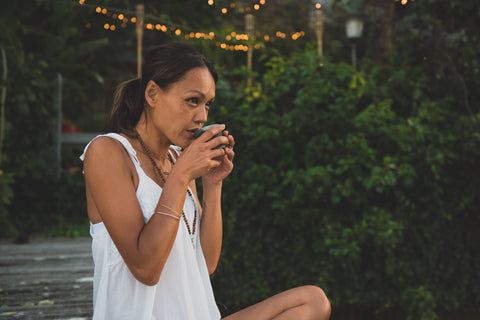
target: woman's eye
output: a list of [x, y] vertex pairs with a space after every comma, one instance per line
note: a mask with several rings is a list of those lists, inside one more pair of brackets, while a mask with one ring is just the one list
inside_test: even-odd
[[187, 102], [194, 104], [198, 104], [198, 98], [191, 98], [187, 99]]

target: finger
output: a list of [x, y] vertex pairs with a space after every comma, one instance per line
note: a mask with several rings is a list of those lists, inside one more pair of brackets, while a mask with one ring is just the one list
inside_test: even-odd
[[223, 150], [223, 147], [229, 144], [229, 141], [227, 137], [223, 136], [218, 136], [220, 137], [216, 137], [207, 142], [207, 144], [206, 144], [210, 149], [214, 149], [221, 145]]
[[233, 136], [230, 135], [228, 136], [229, 142], [228, 144], [231, 149], [233, 149], [234, 145], [235, 145], [235, 141]]
[[222, 162], [221, 160], [214, 159], [213, 158], [209, 164], [208, 169], [209, 172], [212, 169], [216, 168], [220, 166], [221, 166]]
[[215, 145], [216, 146], [215, 144], [213, 148], [212, 146], [211, 153], [210, 152], [209, 156], [211, 159], [216, 159], [220, 157], [222, 157], [226, 154], [226, 150], [222, 148], [214, 149]]
[[223, 124], [219, 124], [221, 125], [216, 125], [204, 132], [199, 138], [202, 138], [201, 142], [202, 141], [206, 141], [210, 140], [215, 136], [220, 133], [225, 129], [225, 125]]
[[235, 155], [234, 151], [231, 148], [227, 147], [226, 146], [225, 150], [227, 158], [230, 161], [232, 161]]

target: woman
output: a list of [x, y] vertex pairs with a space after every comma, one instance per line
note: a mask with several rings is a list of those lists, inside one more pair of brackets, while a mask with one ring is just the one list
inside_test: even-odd
[[[83, 155], [88, 214], [91, 222], [92, 249], [95, 266], [94, 277], [94, 319], [164, 319], [169, 320], [220, 319], [220, 314], [215, 302], [209, 277], [215, 270], [220, 256], [222, 237], [221, 192], [222, 182], [233, 169], [234, 139], [222, 125], [214, 126], [195, 139], [194, 132], [206, 123], [209, 108], [215, 97], [215, 86], [217, 75], [211, 63], [195, 50], [185, 45], [172, 43], [155, 47], [146, 55], [142, 79], [133, 79], [122, 84], [117, 91], [111, 116], [114, 133], [97, 137], [88, 144]], [[305, 286], [284, 292], [227, 317], [226, 319], [328, 319], [331, 306], [322, 290], [313, 286]], [[194, 179], [202, 177], [203, 200], [200, 208]], [[226, 148], [215, 148], [223, 143]]]

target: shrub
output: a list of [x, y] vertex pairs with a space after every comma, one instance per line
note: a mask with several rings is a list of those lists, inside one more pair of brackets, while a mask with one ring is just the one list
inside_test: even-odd
[[[247, 305], [290, 287], [312, 283], [323, 287], [336, 308], [351, 306], [365, 311], [371, 316], [397, 310], [406, 317], [434, 319], [437, 311], [454, 309], [461, 305], [478, 305], [478, 292], [472, 284], [479, 280], [474, 267], [480, 263], [476, 250], [479, 237], [473, 226], [478, 220], [472, 191], [479, 189], [478, 180], [467, 178], [479, 171], [474, 164], [479, 158], [479, 130], [469, 116], [457, 111], [450, 98], [431, 97], [427, 88], [436, 84], [429, 79], [413, 76], [405, 70], [393, 70], [366, 64], [362, 71], [357, 71], [348, 64], [317, 60], [315, 53], [307, 50], [286, 59], [275, 57], [266, 64], [270, 68], [254, 86], [233, 88], [224, 83], [219, 86], [217, 107], [212, 110], [215, 122], [225, 122], [236, 140], [235, 169], [224, 188], [224, 243], [221, 264], [213, 279], [218, 299], [236, 307]], [[403, 82], [404, 89], [416, 92], [414, 96], [394, 95], [396, 82]]]

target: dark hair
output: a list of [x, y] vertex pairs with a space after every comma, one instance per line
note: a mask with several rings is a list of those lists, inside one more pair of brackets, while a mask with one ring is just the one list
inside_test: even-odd
[[181, 80], [189, 70], [199, 67], [208, 69], [216, 83], [218, 79], [217, 74], [212, 64], [199, 52], [195, 49], [187, 45], [179, 43], [168, 43], [152, 47], [146, 54], [142, 70], [142, 77], [129, 80], [124, 82], [119, 85], [115, 93], [110, 119], [111, 128], [115, 132], [124, 133], [130, 136], [133, 135], [134, 129], [140, 118], [145, 106], [145, 102], [144, 93], [148, 82], [152, 80], [161, 88], [166, 90], [173, 84]]

